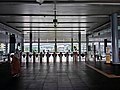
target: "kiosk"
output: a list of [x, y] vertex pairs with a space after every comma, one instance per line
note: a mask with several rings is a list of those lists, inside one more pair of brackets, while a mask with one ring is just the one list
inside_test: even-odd
[[106, 64], [110, 64], [111, 63], [110, 56], [110, 50], [107, 46], [106, 49]]

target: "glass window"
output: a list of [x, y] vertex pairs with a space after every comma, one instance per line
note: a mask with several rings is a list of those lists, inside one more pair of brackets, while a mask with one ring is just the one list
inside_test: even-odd
[[40, 52], [44, 52], [42, 51], [49, 52], [54, 52], [54, 50], [55, 44], [53, 43], [41, 43], [40, 46]]
[[38, 43], [32, 43], [32, 51], [38, 52]]
[[30, 43], [24, 43], [24, 52], [29, 52], [30, 51], [29, 47], [30, 49]]

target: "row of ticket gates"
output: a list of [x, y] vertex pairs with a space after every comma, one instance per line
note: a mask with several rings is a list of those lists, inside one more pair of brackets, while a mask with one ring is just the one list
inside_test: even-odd
[[[23, 53], [22, 56], [22, 57], [26, 59], [26, 63], [28, 63], [30, 58], [33, 58], [33, 63], [37, 62], [36, 61], [36, 58], [39, 57], [40, 61], [41, 64], [43, 61], [43, 59], [46, 55], [46, 61], [48, 64], [50, 60], [49, 60], [52, 55], [53, 59], [53, 62], [57, 62], [56, 61], [58, 55], [59, 57], [60, 62], [62, 62], [62, 57], [65, 56], [66, 60], [66, 62], [69, 62], [69, 56], [73, 57], [73, 61], [76, 62], [78, 61], [78, 58], [79, 54], [77, 52], [69, 53], [70, 52], [62, 53], [63, 52], [58, 53], [52, 52], [54, 53], [48, 53], [50, 52], [44, 53], [42, 52], [38, 53], [32, 52], [34, 53], [25, 52], [27, 53]], [[82, 54], [81, 55], [83, 57], [86, 55]], [[12, 56], [13, 55], [9, 56], [12, 57]]]

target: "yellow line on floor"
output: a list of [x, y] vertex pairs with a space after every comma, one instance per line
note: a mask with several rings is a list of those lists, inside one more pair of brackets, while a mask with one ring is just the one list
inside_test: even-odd
[[109, 78], [120, 78], [120, 76], [115, 75], [111, 74], [108, 74], [92, 66], [86, 63], [87, 66], [96, 71], [105, 76]]

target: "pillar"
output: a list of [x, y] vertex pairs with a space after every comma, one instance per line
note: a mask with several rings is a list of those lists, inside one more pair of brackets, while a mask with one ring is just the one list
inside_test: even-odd
[[98, 43], [98, 50], [99, 60], [101, 60], [101, 51], [100, 44], [100, 40]]
[[30, 31], [30, 52], [32, 52], [32, 31]]
[[57, 52], [57, 41], [55, 37], [55, 52]]
[[71, 39], [71, 52], [73, 52], [73, 36]]
[[72, 29], [71, 36], [71, 52], [73, 52], [73, 31]]
[[24, 52], [24, 33], [22, 33], [22, 37], [21, 44], [21, 51]]
[[89, 41], [88, 34], [86, 34], [86, 52], [88, 52], [88, 45]]
[[117, 17], [117, 13], [115, 13], [111, 15], [111, 32], [112, 40], [111, 38], [112, 44], [112, 60], [113, 64], [115, 64], [119, 63], [119, 55], [118, 57], [119, 52], [118, 49], [119, 51], [118, 44], [118, 26]]
[[5, 45], [5, 52], [7, 55], [8, 51], [8, 42], [6, 42]]
[[15, 52], [15, 42], [16, 44], [15, 34], [11, 34], [13, 35], [10, 35], [10, 51], [8, 52], [13, 53]]
[[106, 53], [107, 41], [107, 39], [104, 39], [104, 53]]
[[96, 44], [95, 46], [94, 44], [93, 49], [94, 61], [96, 61]]
[[8, 32], [6, 32], [6, 36], [7, 38], [6, 39], [5, 48], [5, 52], [7, 55], [8, 51]]
[[99, 48], [98, 52], [100, 56], [101, 53], [100, 44], [100, 40], [98, 43], [98, 50]]
[[89, 55], [88, 49], [89, 39], [88, 34], [86, 34], [86, 50], [85, 61], [86, 61], [90, 60], [88, 59]]
[[81, 32], [79, 31], [78, 37], [79, 37], [78, 41], [79, 39], [79, 61], [81, 61]]
[[38, 53], [40, 53], [40, 38], [38, 38]]
[[92, 51], [91, 55], [94, 56], [94, 41], [92, 41]]
[[55, 47], [55, 52], [57, 52], [57, 36], [56, 27], [55, 29], [55, 45], [54, 49]]

